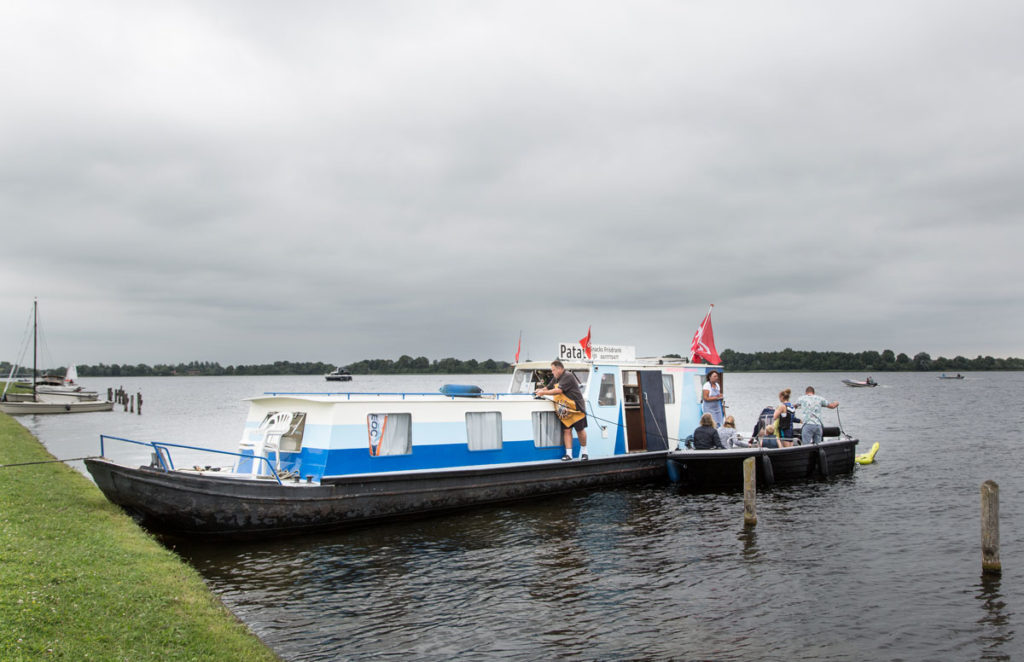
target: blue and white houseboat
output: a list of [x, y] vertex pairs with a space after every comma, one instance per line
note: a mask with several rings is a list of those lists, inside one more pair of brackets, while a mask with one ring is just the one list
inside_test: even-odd
[[[483, 393], [477, 388], [448, 388], [439, 393], [310, 393], [270, 392], [253, 398], [237, 452], [209, 451], [232, 459], [232, 466], [175, 466], [172, 453], [207, 449], [101, 436], [101, 456], [85, 463], [103, 493], [154, 531], [180, 535], [214, 537], [259, 537], [331, 529], [382, 518], [417, 515], [575, 490], [666, 478], [666, 454], [697, 426], [700, 416], [700, 392], [708, 371], [722, 369], [671, 358], [637, 358], [632, 347], [594, 346], [592, 360], [562, 360], [582, 385], [588, 417], [588, 461], [563, 462], [562, 429], [551, 400], [532, 395], [550, 376], [549, 362], [517, 363], [506, 393]], [[127, 466], [113, 462], [105, 455], [125, 443], [147, 446], [152, 459], [148, 466]], [[573, 457], [579, 457], [578, 439], [574, 438]], [[572, 346], [564, 343], [561, 349], [571, 356]]]

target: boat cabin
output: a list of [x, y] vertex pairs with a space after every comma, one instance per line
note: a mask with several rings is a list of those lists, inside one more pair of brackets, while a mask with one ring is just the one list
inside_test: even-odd
[[[517, 363], [506, 393], [483, 393], [478, 387], [450, 385], [438, 393], [268, 393], [250, 399], [250, 409], [239, 451], [244, 457], [236, 464], [237, 473], [270, 477], [274, 472], [305, 481], [319, 481], [325, 477], [426, 470], [476, 468], [502, 464], [557, 460], [564, 454], [562, 428], [551, 399], [532, 395], [552, 378], [550, 361]], [[645, 358], [596, 356], [592, 361], [562, 361], [566, 369], [578, 378], [586, 405], [588, 453], [590, 460], [673, 449], [699, 424], [701, 391], [708, 373], [721, 367], [687, 363], [684, 359], [660, 357]], [[573, 432], [573, 455], [579, 456], [579, 440]]]

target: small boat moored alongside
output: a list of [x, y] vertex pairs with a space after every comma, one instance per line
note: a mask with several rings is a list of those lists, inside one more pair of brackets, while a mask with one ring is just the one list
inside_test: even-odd
[[668, 453], [668, 474], [671, 481], [687, 489], [698, 490], [725, 489], [743, 487], [743, 461], [750, 457], [756, 458], [757, 484], [759, 489], [777, 483], [828, 477], [852, 473], [857, 439], [844, 436], [836, 439], [825, 439], [820, 444], [798, 445], [781, 448], [765, 448], [759, 447], [704, 450], [679, 450]]

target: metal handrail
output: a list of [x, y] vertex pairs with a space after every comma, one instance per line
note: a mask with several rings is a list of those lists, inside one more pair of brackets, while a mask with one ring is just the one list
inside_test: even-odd
[[[107, 435], [100, 434], [101, 456], [105, 456], [105, 447], [104, 440], [109, 439], [153, 448], [163, 470], [167, 472], [175, 470], [169, 451], [170, 447], [186, 449], [245, 458], [250, 457], [255, 460], [260, 460], [266, 463], [269, 470], [279, 485], [283, 485], [282, 481], [267, 457], [254, 455], [250, 456], [241, 453], [165, 442], [143, 442]], [[161, 449], [166, 452], [167, 463], [164, 462], [164, 454]]]
[[488, 396], [498, 399], [504, 396], [528, 396], [532, 397], [533, 393], [496, 393], [448, 394], [437, 392], [280, 392], [272, 391], [263, 393], [263, 395], [276, 396], [346, 396], [346, 399], [351, 400], [351, 396], [401, 396], [403, 400], [407, 396], [438, 396], [450, 399], [480, 398], [484, 396]]

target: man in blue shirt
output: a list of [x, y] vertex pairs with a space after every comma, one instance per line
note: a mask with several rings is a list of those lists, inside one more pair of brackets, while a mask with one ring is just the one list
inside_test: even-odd
[[839, 405], [838, 401], [829, 402], [824, 398], [815, 394], [815, 390], [812, 386], [808, 386], [804, 395], [797, 400], [796, 407], [800, 408], [803, 423], [801, 432], [802, 444], [815, 443], [820, 443], [822, 439], [823, 423], [821, 417], [821, 410], [823, 406], [834, 410]]

